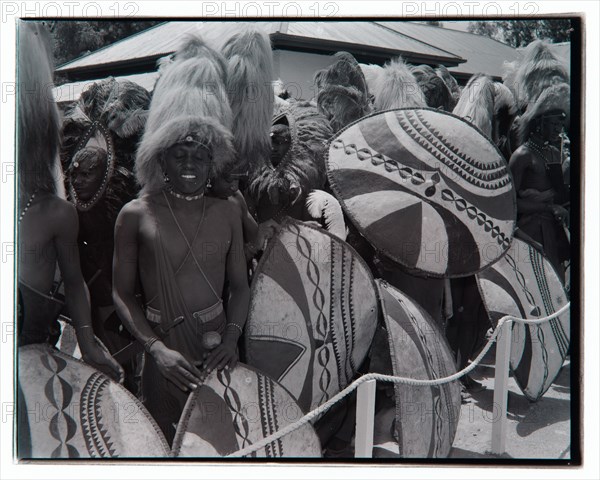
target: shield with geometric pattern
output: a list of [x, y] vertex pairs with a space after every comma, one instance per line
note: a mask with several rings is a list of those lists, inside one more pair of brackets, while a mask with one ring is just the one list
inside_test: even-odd
[[[249, 447], [300, 419], [303, 415], [299, 406], [284, 388], [266, 375], [251, 367], [238, 363], [234, 369], [224, 369], [213, 372], [206, 379], [189, 397], [181, 417], [174, 440], [172, 453], [176, 457], [220, 457], [232, 454], [239, 450]], [[305, 424], [286, 435], [269, 443], [247, 456], [253, 457], [321, 457], [320, 442], [311, 424]]]
[[[484, 304], [494, 327], [503, 316], [510, 315], [517, 318], [532, 319], [548, 316], [559, 310], [569, 301], [562, 283], [552, 265], [539, 251], [525, 241], [515, 238], [505, 256], [493, 265], [477, 275], [477, 280]], [[510, 363], [514, 378], [526, 397], [532, 401], [537, 401], [548, 389], [560, 371], [569, 349], [570, 337], [570, 313], [568, 311], [558, 317], [537, 325], [526, 325], [513, 321]]]
[[366, 356], [374, 335], [378, 317], [376, 293], [371, 273], [362, 259], [347, 243], [321, 229], [289, 219], [283, 223], [279, 232], [270, 242], [262, 257], [252, 282], [250, 307], [244, 335], [247, 363], [263, 371], [284, 386], [292, 395], [306, 413], [322, 404], [349, 384]]
[[17, 429], [18, 447], [17, 456], [22, 459], [81, 458], [117, 458], [170, 457], [170, 449], [159, 427], [138, 399], [123, 387], [92, 367], [45, 344], [33, 344], [18, 348], [18, 425]]
[[[387, 333], [391, 362], [393, 375], [423, 380], [430, 380], [446, 377], [456, 373], [456, 366], [452, 352], [441, 330], [421, 307], [409, 297], [385, 282], [376, 279]], [[395, 432], [400, 456], [404, 458], [445, 458], [449, 455], [456, 432], [461, 408], [460, 383], [456, 380], [452, 382], [430, 386], [418, 386], [402, 383], [394, 384], [395, 404]], [[376, 421], [387, 418], [376, 416]], [[380, 350], [376, 355], [384, 355]]]
[[416, 275], [453, 278], [474, 274], [499, 259], [510, 246], [516, 219], [516, 203], [512, 180], [507, 163], [495, 145], [478, 130], [459, 117], [436, 110], [422, 108], [390, 110], [364, 117], [343, 130], [330, 142], [327, 163], [329, 181], [346, 214], [372, 246]]

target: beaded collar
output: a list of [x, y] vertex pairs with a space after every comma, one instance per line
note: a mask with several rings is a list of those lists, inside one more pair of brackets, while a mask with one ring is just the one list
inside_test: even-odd
[[186, 195], [176, 192], [171, 188], [166, 188], [165, 190], [169, 193], [175, 197], [183, 200], [190, 201], [198, 200], [204, 197], [204, 191], [201, 193], [197, 195]]
[[536, 153], [544, 160], [545, 164], [549, 163], [545, 151], [546, 151], [552, 148], [549, 144], [549, 143], [546, 142], [543, 146], [538, 144], [538, 143], [531, 139], [529, 139], [526, 143], [526, 144], [530, 149]]
[[32, 204], [35, 197], [37, 193], [37, 190], [35, 190], [30, 197], [26, 205], [20, 215], [18, 220], [18, 224], [20, 224], [24, 217], [27, 211]]

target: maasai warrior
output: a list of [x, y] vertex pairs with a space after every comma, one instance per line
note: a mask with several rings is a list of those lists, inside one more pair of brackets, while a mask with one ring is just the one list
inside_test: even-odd
[[[142, 378], [143, 400], [170, 442], [172, 438], [190, 389], [196, 388], [204, 375], [215, 369], [232, 368], [237, 362], [237, 344], [246, 320], [249, 294], [243, 251], [243, 234], [239, 216], [232, 203], [204, 195], [209, 178], [215, 178], [234, 161], [231, 112], [225, 91], [225, 59], [197, 39], [192, 37], [176, 55], [172, 64], [166, 67], [155, 88], [145, 132], [136, 157], [136, 175], [142, 187], [141, 196], [124, 207], [117, 220], [115, 235], [114, 287], [113, 294], [117, 311], [128, 328], [147, 352]], [[225, 280], [229, 285], [228, 310], [224, 312], [222, 294]], [[135, 284], [140, 279], [144, 305], [137, 303]]]
[[539, 243], [543, 248], [543, 252], [559, 273], [560, 278], [564, 281], [564, 263], [569, 257], [569, 243], [563, 226], [569, 212], [560, 204], [566, 200], [561, 193], [562, 185], [562, 176], [558, 174], [558, 180], [553, 179], [550, 169], [554, 166], [561, 170], [561, 152], [554, 145], [560, 142], [560, 135], [568, 120], [570, 101], [570, 90], [567, 84], [562, 83], [551, 86], [541, 94], [535, 103], [529, 105], [520, 122], [520, 133], [522, 145], [511, 156], [509, 164], [513, 176], [517, 197], [518, 228], [529, 238]]
[[[470, 78], [461, 95], [453, 112], [478, 128], [496, 145], [508, 160], [510, 154], [510, 128], [516, 112], [515, 102], [511, 91], [504, 85], [494, 81], [486, 74], [476, 74]], [[466, 367], [469, 360], [475, 357], [478, 348], [484, 341], [486, 331], [491, 325], [478, 290], [474, 275], [450, 280], [450, 288], [452, 315], [447, 324], [446, 333], [449, 342], [455, 353], [459, 371]], [[485, 388], [468, 375], [461, 378], [464, 386], [472, 392]]]
[[122, 376], [119, 366], [95, 339], [92, 328], [88, 293], [81, 271], [77, 248], [78, 220], [76, 208], [70, 203], [58, 197], [55, 178], [52, 173], [58, 155], [60, 132], [58, 111], [52, 97], [52, 74], [50, 40], [49, 36], [40, 23], [22, 21], [19, 25], [19, 46], [18, 73], [21, 83], [18, 100], [18, 153], [19, 187], [18, 205], [19, 211], [18, 240], [19, 246], [18, 283], [19, 287], [18, 346], [47, 342], [49, 337], [49, 327], [58, 316], [62, 306], [50, 295], [57, 265], [63, 278], [67, 306], [75, 326], [83, 360], [118, 380]]
[[[310, 213], [307, 200], [313, 190], [320, 190], [325, 186], [326, 178], [324, 157], [327, 147], [327, 142], [333, 133], [328, 121], [311, 103], [303, 101], [291, 101], [274, 115], [271, 131], [271, 140], [272, 146], [270, 159], [253, 172], [249, 184], [248, 193], [259, 223], [264, 228], [272, 226], [274, 222], [279, 223], [287, 216], [304, 221], [321, 221], [324, 211], [316, 205], [326, 205], [325, 193], [314, 194]], [[335, 214], [329, 215], [330, 209], [324, 208], [328, 213], [322, 227], [334, 227], [337, 233], [344, 232], [339, 226], [339, 219]], [[338, 202], [332, 197], [327, 196], [332, 202], [333, 209]]]
[[[363, 257], [371, 267], [375, 276], [384, 278], [393, 285], [414, 298], [437, 320], [441, 322], [444, 287], [444, 279], [420, 278], [408, 273], [403, 267], [372, 248], [351, 224], [348, 241]], [[381, 111], [397, 108], [414, 108], [427, 107], [427, 99], [422, 91], [412, 69], [399, 58], [390, 62], [371, 76], [370, 87], [374, 97], [373, 105], [375, 111]]]
[[[541, 40], [536, 40], [526, 47], [520, 60], [506, 64], [502, 82], [511, 90], [515, 99], [518, 115], [523, 115], [528, 106], [535, 103], [543, 92], [553, 85], [564, 83], [569, 84], [569, 75], [567, 69], [551, 50], [550, 44]], [[513, 125], [510, 142], [513, 149], [510, 154], [520, 146], [521, 136], [519, 135], [520, 127], [520, 117], [517, 117]]]
[[[114, 243], [114, 226], [118, 213], [124, 204], [135, 198], [138, 188], [132, 171], [135, 151], [143, 130], [151, 95], [143, 88], [129, 81], [118, 82], [111, 78], [93, 84], [84, 91], [78, 101], [66, 111], [63, 127], [63, 138], [62, 161], [67, 173], [66, 180], [70, 201], [77, 207], [80, 225], [78, 240], [82, 270], [90, 291], [94, 332], [113, 354], [130, 343], [132, 339], [116, 313], [112, 299], [112, 270]], [[126, 380], [132, 380], [134, 364], [128, 364]]]

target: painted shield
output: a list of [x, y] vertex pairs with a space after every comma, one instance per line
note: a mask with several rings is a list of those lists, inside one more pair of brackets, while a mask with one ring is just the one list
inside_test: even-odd
[[[376, 280], [386, 326], [393, 373], [396, 376], [418, 379], [433, 379], [447, 377], [457, 372], [452, 353], [446, 340], [439, 328], [428, 314], [409, 297], [385, 282]], [[396, 435], [401, 456], [407, 458], [444, 458], [448, 456], [456, 433], [461, 407], [460, 387], [457, 381], [436, 386], [415, 386], [404, 384], [394, 384], [395, 401]]]
[[358, 254], [346, 243], [325, 231], [288, 219], [282, 226], [278, 235], [271, 240], [260, 262], [252, 283], [250, 307], [245, 334], [246, 361], [278, 381], [290, 392], [305, 413], [322, 404], [345, 387], [352, 380], [365, 357], [374, 336], [378, 315], [375, 287], [370, 272]]
[[516, 220], [516, 203], [512, 180], [507, 164], [496, 147], [478, 130], [457, 116], [432, 109], [399, 109], [379, 113], [362, 118], [342, 131], [331, 141], [328, 154], [328, 176], [333, 190], [350, 219], [373, 246], [415, 274], [442, 277], [460, 277], [478, 272], [501, 257], [510, 245]]
[[169, 447], [160, 429], [143, 405], [123, 387], [88, 365], [46, 345], [37, 344], [20, 347], [18, 351], [18, 444], [18, 458], [71, 458], [170, 457]]
[[[511, 315], [518, 318], [533, 319], [547, 316], [559, 310], [569, 301], [558, 275], [549, 261], [531, 245], [515, 237], [507, 254], [499, 261], [476, 276], [485, 306], [494, 326], [504, 315]], [[557, 318], [538, 325], [527, 325], [513, 322], [510, 365], [515, 379], [525, 396], [532, 401], [538, 400], [548, 389], [560, 371], [568, 351], [570, 340], [570, 314], [567, 312]]]
[[[180, 420], [173, 445], [173, 454], [177, 457], [219, 457], [232, 454], [265, 438], [300, 419], [304, 414], [290, 394], [279, 384], [254, 368], [239, 363], [233, 370], [225, 369], [213, 372], [189, 397]], [[321, 457], [320, 442], [311, 424], [306, 424], [249, 455], [253, 457]]]

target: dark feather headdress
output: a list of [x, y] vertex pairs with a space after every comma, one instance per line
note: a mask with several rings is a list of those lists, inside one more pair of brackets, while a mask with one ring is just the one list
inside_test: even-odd
[[461, 90], [456, 80], [449, 71], [447, 67], [443, 65], [438, 65], [435, 71], [438, 76], [443, 80], [447, 87], [451, 95], [451, 102], [449, 110], [452, 110], [456, 105], [461, 95]]
[[289, 127], [291, 143], [286, 155], [276, 167], [267, 162], [251, 176], [249, 188], [250, 195], [257, 204], [274, 189], [288, 191], [291, 184], [295, 184], [300, 187], [302, 194], [307, 195], [311, 190], [322, 188], [326, 179], [325, 155], [327, 150], [327, 143], [333, 134], [332, 130], [327, 119], [310, 102], [292, 102], [274, 115], [273, 124], [283, 123]]
[[366, 80], [358, 63], [352, 55], [346, 52], [339, 52], [334, 55], [336, 60], [329, 68], [316, 72], [314, 79], [317, 96], [317, 103], [319, 110], [329, 121], [335, 133], [354, 121], [371, 112], [370, 101]]
[[[112, 77], [92, 84], [82, 93], [80, 99], [66, 111], [63, 127], [63, 147], [61, 151], [61, 160], [66, 173], [66, 182], [70, 200], [82, 211], [91, 210], [96, 204], [111, 218], [118, 213], [124, 202], [130, 199], [137, 190], [133, 169], [136, 148], [144, 129], [151, 97], [148, 91], [133, 82], [125, 81], [117, 81]], [[75, 160], [80, 153], [86, 153], [89, 147], [99, 148], [105, 152], [106, 158], [103, 181], [99, 189], [90, 201], [84, 202], [79, 199], [71, 183], [71, 177], [78, 164]]]
[[425, 97], [427, 105], [432, 108], [440, 108], [446, 111], [451, 111], [453, 106], [453, 100], [449, 89], [444, 81], [438, 76], [433, 68], [427, 65], [419, 65], [411, 67], [412, 72]]

